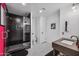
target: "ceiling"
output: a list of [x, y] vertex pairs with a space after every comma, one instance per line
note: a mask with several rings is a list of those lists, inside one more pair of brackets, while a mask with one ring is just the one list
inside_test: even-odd
[[30, 12], [35, 16], [40, 15], [40, 9], [45, 8], [45, 12], [41, 13], [46, 15], [48, 15], [46, 16], [50, 15], [58, 10], [59, 10], [59, 8], [69, 5], [71, 4], [69, 3], [26, 3], [25, 7], [24, 5], [21, 4], [23, 3], [8, 3], [6, 4], [8, 9], [9, 13], [13, 13], [19, 15], [23, 15], [28, 12]]
[[7, 4], [8, 12], [11, 13], [19, 15], [23, 15], [28, 12], [30, 12], [31, 8], [30, 10], [29, 6], [30, 8], [30, 4], [28, 4], [25, 6], [24, 6], [20, 3], [7, 3], [6, 6]]

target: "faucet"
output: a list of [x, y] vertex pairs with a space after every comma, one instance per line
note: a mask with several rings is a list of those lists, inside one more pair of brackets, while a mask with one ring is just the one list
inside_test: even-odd
[[78, 37], [74, 35], [72, 35], [71, 38], [75, 37], [77, 40], [78, 42]]
[[73, 35], [72, 34], [71, 38], [75, 37], [77, 40], [76, 44], [78, 44], [79, 42], [78, 38], [79, 39], [77, 36]]

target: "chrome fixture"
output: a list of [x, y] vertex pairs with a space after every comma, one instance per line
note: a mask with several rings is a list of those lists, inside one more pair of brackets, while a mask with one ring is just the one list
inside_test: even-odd
[[78, 45], [79, 44], [79, 40], [78, 36], [72, 35], [71, 38], [75, 37], [77, 40], [76, 45]]
[[40, 13], [44, 12], [46, 9], [45, 8], [41, 8], [40, 11]]
[[72, 35], [71, 38], [75, 37], [77, 40], [78, 42], [78, 37], [74, 35]]
[[73, 12], [76, 12], [77, 8], [79, 8], [79, 3], [74, 3], [73, 2], [72, 7]]
[[26, 6], [26, 3], [22, 3], [23, 6]]

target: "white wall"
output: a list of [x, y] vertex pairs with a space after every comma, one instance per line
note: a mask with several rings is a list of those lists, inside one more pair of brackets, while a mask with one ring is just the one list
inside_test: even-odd
[[[47, 40], [48, 42], [52, 42], [58, 39], [59, 38], [60, 28], [60, 11], [58, 11], [52, 15], [49, 17], [48, 16], [47, 23]], [[51, 25], [52, 23], [56, 23], [56, 29], [51, 29]]]
[[37, 44], [36, 43], [35, 41], [36, 39], [36, 33], [37, 35], [36, 30], [36, 17], [33, 17], [32, 13], [31, 16], [32, 14], [31, 19], [31, 47], [32, 47]]
[[[70, 38], [71, 35], [78, 35], [79, 37], [79, 25], [78, 27], [79, 23], [79, 9], [76, 10], [76, 12], [73, 12], [72, 7], [72, 5], [71, 5], [64, 7], [60, 9], [60, 36], [63, 37]], [[68, 21], [68, 32], [65, 32], [65, 21]], [[62, 35], [62, 32], [64, 32], [64, 35]]]

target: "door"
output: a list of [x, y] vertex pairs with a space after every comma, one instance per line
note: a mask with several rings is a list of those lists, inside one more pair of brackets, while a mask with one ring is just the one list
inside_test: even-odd
[[46, 41], [45, 34], [46, 34], [46, 30], [45, 27], [46, 29], [45, 22], [46, 24], [45, 19], [42, 15], [42, 17], [40, 17], [40, 43], [42, 43]]

